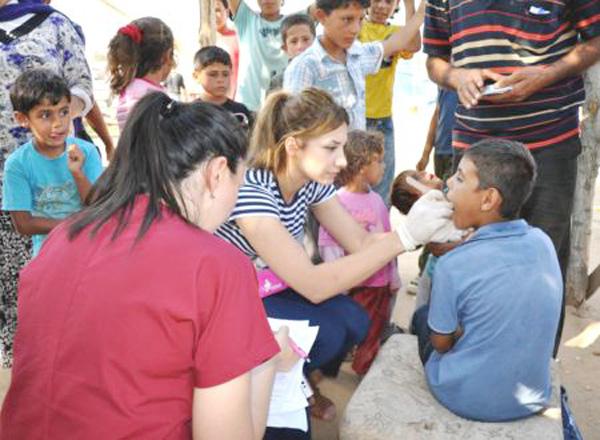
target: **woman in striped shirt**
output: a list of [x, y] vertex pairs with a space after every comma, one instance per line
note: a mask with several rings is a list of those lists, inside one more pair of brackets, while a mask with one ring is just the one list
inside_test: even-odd
[[[278, 294], [266, 296], [263, 301], [268, 317], [305, 320], [320, 327], [316, 342], [310, 353], [311, 362], [307, 367], [308, 373], [342, 357], [354, 345], [360, 343], [368, 331], [369, 321], [365, 311], [349, 297], [339, 294], [358, 284], [391, 261], [399, 254], [429, 240], [442, 226], [448, 226], [451, 208], [444, 198], [433, 201], [435, 194], [423, 201], [422, 209], [413, 210], [406, 221], [396, 232], [368, 234], [338, 202], [333, 181], [339, 171], [346, 166], [344, 151], [348, 127], [348, 115], [326, 92], [309, 87], [295, 96], [283, 91], [270, 95], [258, 117], [251, 142], [250, 165], [239, 193], [237, 203], [227, 223], [221, 226], [217, 234], [235, 245], [253, 260], [260, 274], [269, 273], [267, 289], [261, 284], [264, 295], [273, 293], [268, 287], [279, 285]], [[314, 265], [302, 245], [304, 225], [309, 208], [319, 222], [351, 255], [335, 261]], [[316, 415], [328, 419], [335, 415], [334, 406], [329, 404], [326, 411], [316, 411]]]

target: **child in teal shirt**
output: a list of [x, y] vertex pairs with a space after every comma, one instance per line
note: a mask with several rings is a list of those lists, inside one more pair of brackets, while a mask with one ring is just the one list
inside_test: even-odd
[[32, 236], [34, 256], [38, 254], [46, 236], [61, 220], [78, 211], [82, 206], [92, 185], [102, 172], [100, 157], [94, 145], [79, 139], [67, 137], [71, 126], [70, 104], [71, 96], [68, 86], [61, 77], [46, 69], [35, 69], [23, 73], [14, 84], [10, 94], [17, 121], [32, 132], [32, 140], [22, 145], [9, 156], [5, 165], [3, 185], [2, 209], [9, 212], [16, 230], [21, 234]]

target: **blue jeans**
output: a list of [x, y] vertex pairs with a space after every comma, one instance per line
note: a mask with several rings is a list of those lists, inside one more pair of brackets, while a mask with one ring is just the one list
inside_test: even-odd
[[338, 295], [318, 304], [313, 304], [290, 288], [277, 294], [264, 298], [263, 302], [267, 316], [274, 318], [298, 320], [309, 320], [310, 325], [319, 325], [317, 338], [309, 354], [311, 362], [306, 364], [307, 372], [320, 368], [343, 357], [353, 346], [359, 344], [366, 336], [370, 325], [370, 321], [367, 314], [362, 307], [351, 298], [345, 295]]
[[428, 325], [428, 318], [429, 306], [427, 303], [416, 310], [413, 315], [410, 326], [410, 332], [417, 336], [419, 356], [423, 365], [425, 365], [434, 349], [431, 343], [430, 338], [431, 331]]
[[392, 117], [375, 119], [367, 118], [367, 129], [369, 130], [381, 132], [384, 136], [385, 141], [384, 146], [384, 157], [385, 169], [383, 177], [381, 181], [373, 190], [381, 196], [388, 208], [390, 205], [390, 195], [391, 187], [395, 174], [395, 154], [394, 127]]

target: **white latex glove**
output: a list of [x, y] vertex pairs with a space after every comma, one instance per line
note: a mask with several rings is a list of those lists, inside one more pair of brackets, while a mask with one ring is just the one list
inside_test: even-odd
[[416, 201], [407, 215], [405, 221], [401, 223], [396, 231], [406, 251], [414, 250], [417, 246], [432, 241], [432, 237], [440, 230], [448, 227], [448, 223], [452, 224], [451, 216], [453, 211], [452, 204], [448, 202], [443, 193], [438, 190], [430, 190]]
[[429, 242], [441, 243], [456, 242], [461, 240], [468, 234], [468, 230], [457, 229], [454, 225], [452, 219], [433, 234]]

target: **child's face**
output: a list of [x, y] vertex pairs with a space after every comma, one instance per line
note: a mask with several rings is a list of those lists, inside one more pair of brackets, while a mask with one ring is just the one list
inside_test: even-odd
[[266, 17], [276, 17], [280, 15], [281, 4], [282, 4], [281, 0], [257, 0], [258, 5], [262, 15]]
[[484, 196], [484, 191], [479, 188], [479, 182], [478, 171], [475, 165], [470, 159], [463, 157], [460, 162], [456, 173], [447, 180], [448, 188], [447, 199], [454, 204], [453, 222], [455, 226], [460, 229], [466, 229], [479, 226], [478, 221], [481, 214], [481, 203]]
[[226, 97], [230, 87], [230, 83], [231, 67], [220, 63], [213, 63], [194, 73], [194, 76], [202, 87], [206, 93], [216, 98], [221, 98]]
[[370, 187], [374, 187], [380, 183], [383, 177], [385, 169], [385, 165], [384, 158], [383, 154], [374, 155], [373, 160], [369, 164], [364, 167], [363, 172], [364, 177], [366, 181]]
[[295, 164], [298, 168], [298, 171], [308, 180], [315, 181], [322, 184], [332, 184], [336, 176], [347, 164], [344, 152], [344, 146], [347, 141], [348, 126], [344, 124], [330, 132], [309, 140], [302, 146], [298, 144], [290, 146], [286, 145], [286, 149], [290, 162]]
[[380, 24], [385, 24], [390, 18], [393, 15], [394, 11], [398, 5], [398, 0], [372, 0], [371, 5], [368, 10], [368, 13], [370, 21]]
[[16, 112], [15, 115], [18, 122], [31, 131], [37, 147], [41, 149], [49, 149], [64, 148], [66, 138], [69, 133], [71, 121], [70, 108], [70, 100], [64, 96], [59, 102], [53, 105], [49, 101], [45, 100], [31, 109], [27, 114]]
[[289, 28], [286, 34], [286, 39], [283, 46], [284, 51], [285, 51], [291, 60], [308, 48], [313, 43], [314, 37], [310, 27], [305, 24], [297, 24]]
[[330, 14], [326, 14], [321, 10], [317, 10], [317, 16], [324, 29], [325, 36], [340, 49], [347, 49], [353, 44], [357, 37], [360, 30], [365, 13], [364, 9], [357, 3], [352, 3], [345, 7], [333, 10]]
[[444, 182], [434, 174], [428, 173], [425, 171], [416, 171], [412, 177], [429, 188], [432, 189], [442, 190], [443, 186], [444, 186]]
[[220, 0], [216, 0], [215, 3], [215, 20], [217, 29], [222, 29], [226, 24], [229, 12], [229, 11]]

